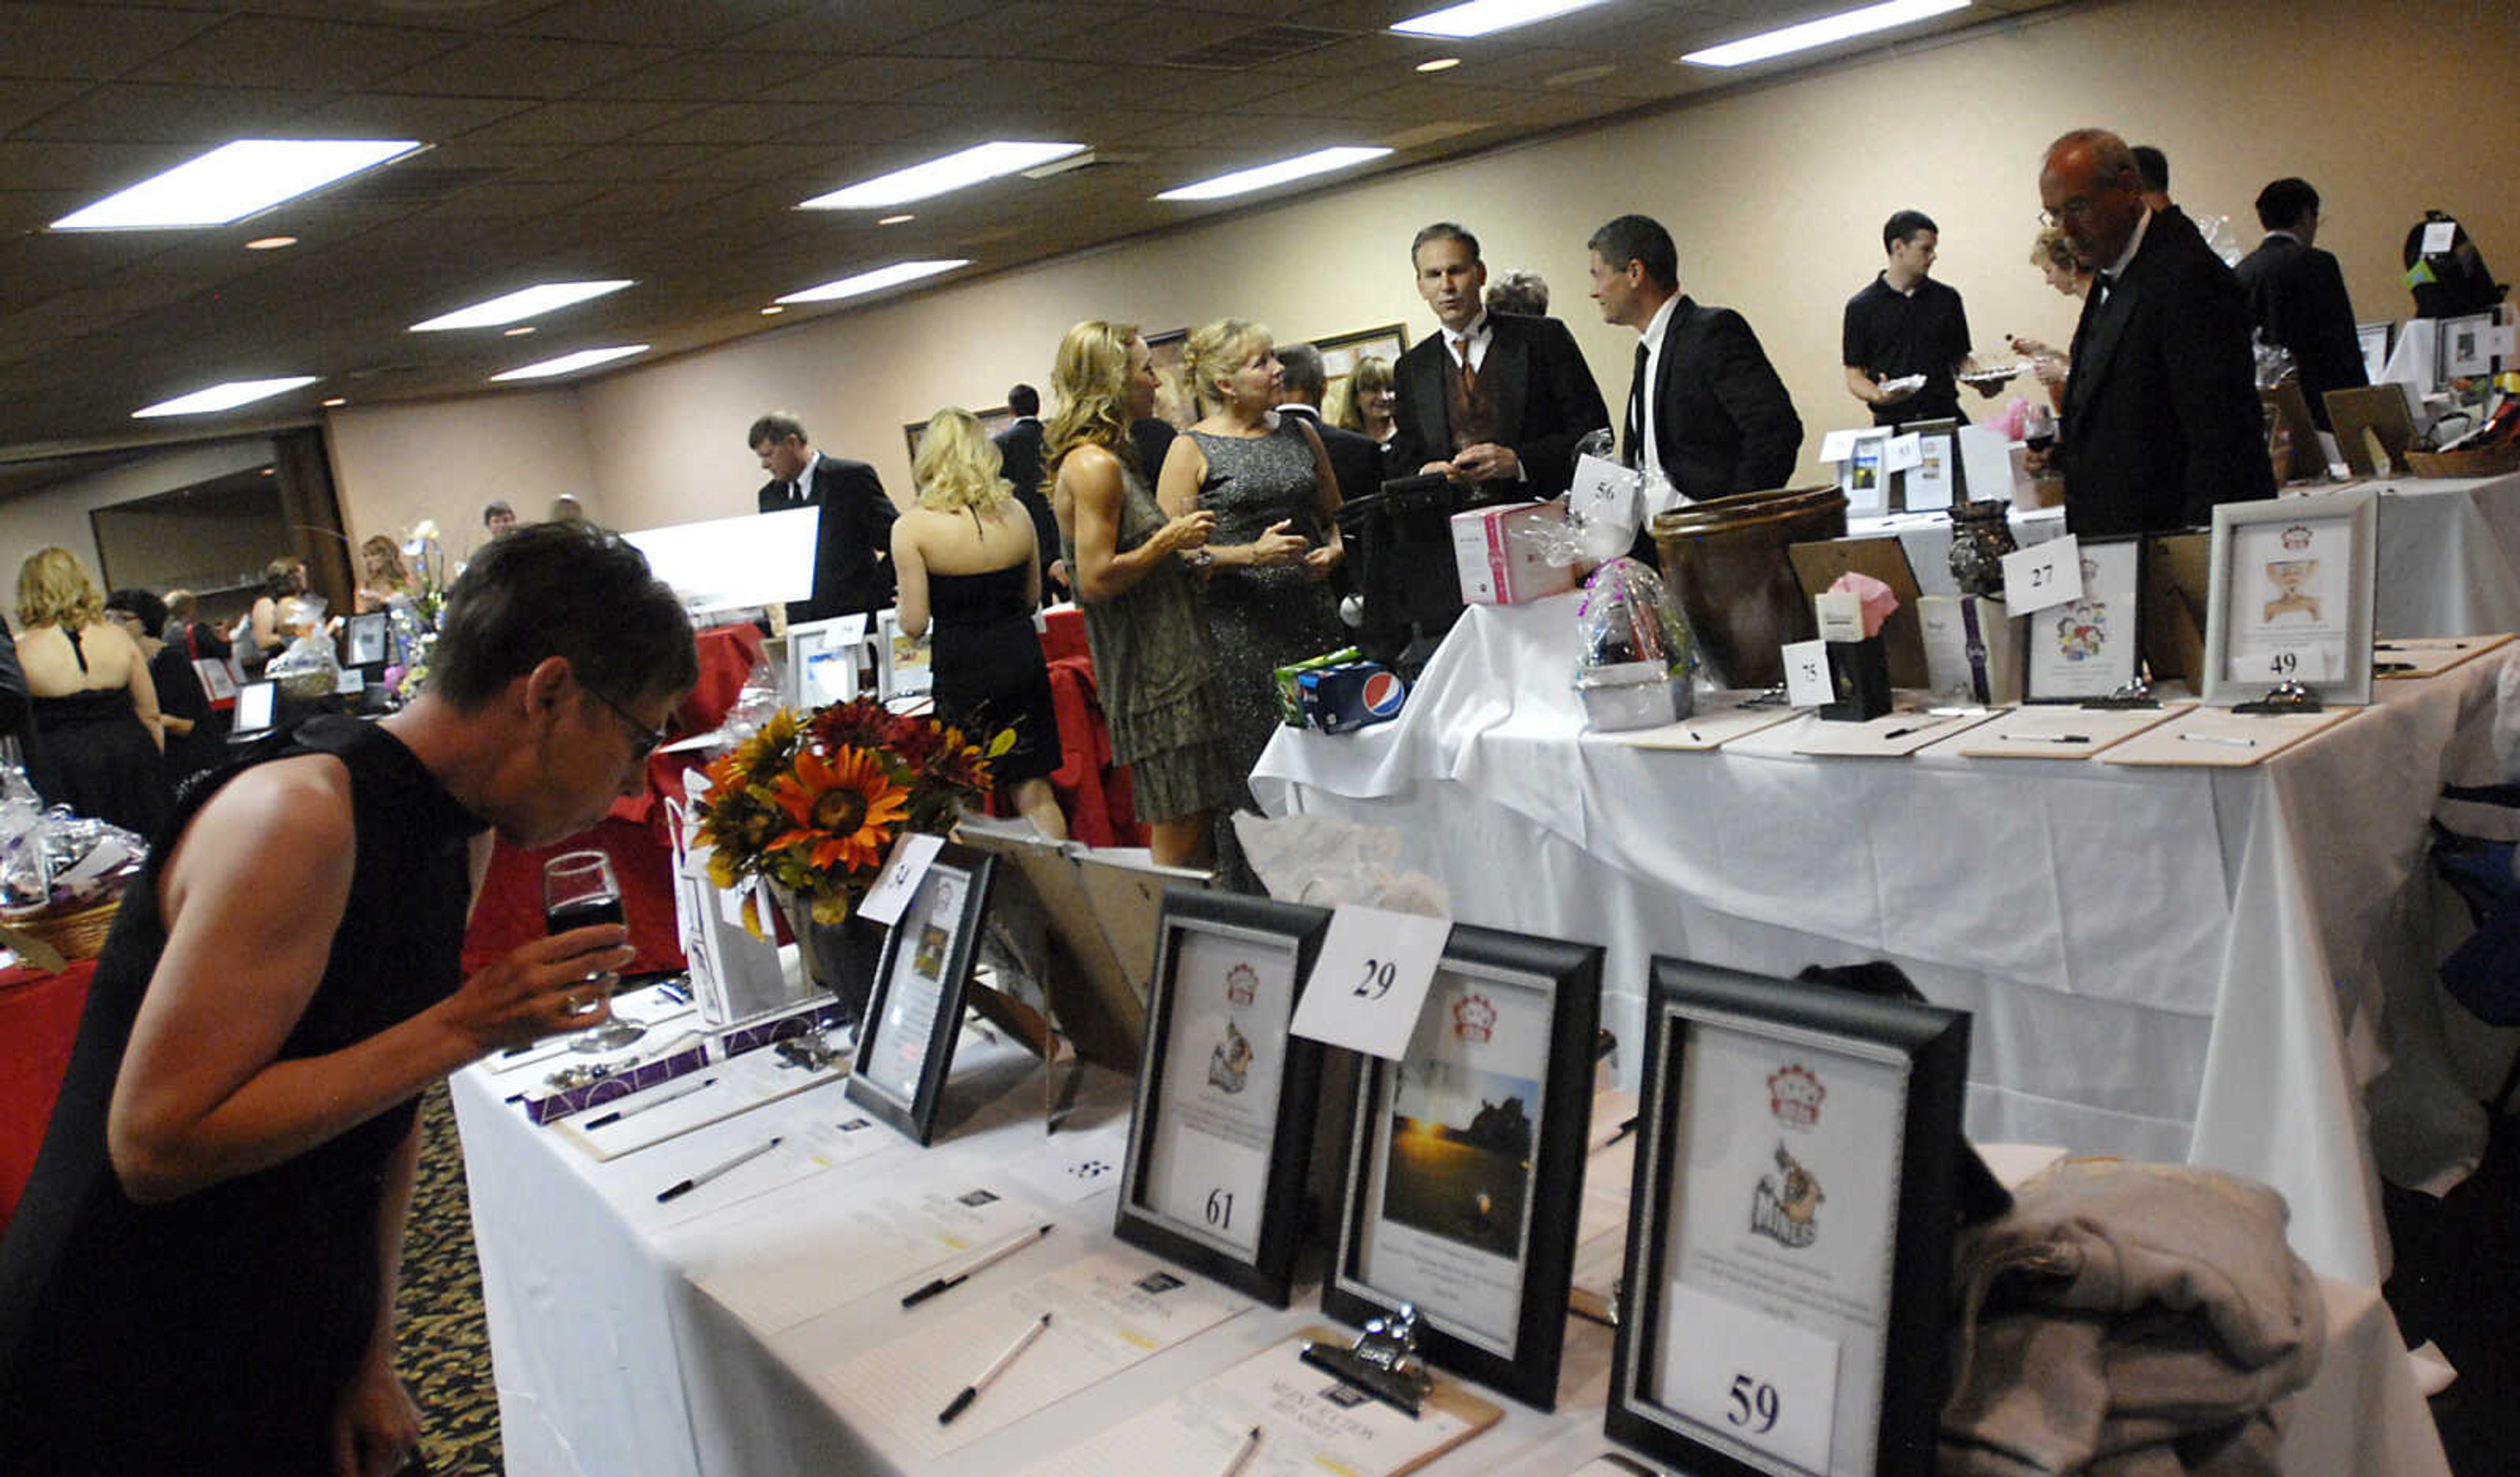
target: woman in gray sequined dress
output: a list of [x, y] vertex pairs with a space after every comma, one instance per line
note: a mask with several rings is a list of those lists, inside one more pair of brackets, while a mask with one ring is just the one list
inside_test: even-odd
[[1317, 431], [1301, 420], [1275, 415], [1282, 370], [1266, 328], [1231, 318], [1197, 329], [1189, 338], [1189, 371], [1207, 415], [1172, 445], [1158, 482], [1158, 499], [1169, 515], [1204, 511], [1214, 514], [1206, 610], [1219, 663], [1218, 686], [1236, 769], [1246, 779], [1281, 722], [1275, 669], [1347, 645], [1328, 577], [1344, 556], [1335, 516], [1340, 502], [1336, 479]]
[[1129, 427], [1152, 414], [1156, 383], [1148, 347], [1133, 327], [1089, 320], [1068, 331], [1054, 361], [1053, 386], [1062, 404], [1046, 431], [1053, 506], [1076, 594], [1083, 606], [1101, 699], [1116, 762], [1131, 767], [1136, 814], [1149, 825], [1152, 858], [1164, 865], [1205, 867], [1210, 860], [1213, 818], [1241, 792], [1241, 777], [1233, 770], [1216, 697], [1215, 656], [1192, 567], [1203, 563], [1214, 515], [1200, 511], [1170, 516], [1159, 507], [1139, 467]]

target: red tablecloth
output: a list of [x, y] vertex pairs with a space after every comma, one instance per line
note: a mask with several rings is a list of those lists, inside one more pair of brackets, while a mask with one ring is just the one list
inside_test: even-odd
[[0, 971], [0, 1230], [5, 1230], [33, 1166], [74, 1042], [96, 962], [80, 960], [56, 976], [22, 968]]

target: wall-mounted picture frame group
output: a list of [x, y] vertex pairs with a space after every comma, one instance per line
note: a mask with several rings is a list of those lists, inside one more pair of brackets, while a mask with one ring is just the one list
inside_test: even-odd
[[1274, 1307], [1286, 1307], [1304, 1217], [1302, 1203], [1321, 1084], [1324, 1047], [1290, 1032], [1291, 1017], [1332, 915], [1322, 909], [1233, 894], [1175, 889], [1164, 895], [1155, 973], [1147, 1005], [1146, 1037], [1114, 1234]]
[[888, 932], [857, 1043], [854, 1066], [843, 1091], [847, 1098], [924, 1146], [932, 1141], [971, 984], [972, 966], [996, 859], [949, 841], [929, 863], [901, 918]]
[[1324, 1286], [1323, 1310], [1352, 1326], [1411, 1304], [1418, 1310], [1419, 1351], [1428, 1362], [1545, 1410], [1554, 1407], [1583, 1179], [1603, 951], [1596, 947], [1458, 924], [1452, 931], [1403, 1059], [1361, 1062], [1347, 1143], [1335, 1254]]
[[2081, 702], [2106, 696], [2134, 683], [2139, 670], [2142, 649], [2143, 539], [2139, 536], [2078, 539], [2082, 594], [2078, 599], [2030, 613], [2024, 643], [2023, 697], [2027, 702]]
[[1653, 960], [1621, 1318], [1605, 1418], [1609, 1436], [1662, 1464], [1702, 1477], [1926, 1477], [1934, 1468], [1969, 1034], [1965, 1013], [1748, 974], [1669, 957]]
[[2227, 706], [2260, 697], [2277, 684], [2297, 681], [2328, 704], [2362, 705], [2370, 700], [2376, 513], [2373, 493], [2367, 488], [2266, 501], [2220, 504], [2214, 510], [2203, 701]]

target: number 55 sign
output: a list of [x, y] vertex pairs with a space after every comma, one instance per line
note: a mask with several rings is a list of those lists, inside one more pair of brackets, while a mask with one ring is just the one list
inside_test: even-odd
[[1337, 908], [1291, 1025], [1293, 1034], [1394, 1061], [1404, 1056], [1452, 928], [1450, 920], [1354, 906]]

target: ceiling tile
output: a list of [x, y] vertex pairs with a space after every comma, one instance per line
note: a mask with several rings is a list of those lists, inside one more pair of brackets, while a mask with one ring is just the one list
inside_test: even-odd
[[686, 52], [592, 88], [589, 96], [608, 98], [686, 100], [703, 102], [763, 102], [762, 93], [817, 69], [826, 60], [811, 55], [750, 50]]
[[0, 88], [0, 135], [5, 135], [56, 109], [67, 105], [90, 89], [93, 84], [82, 81], [43, 81], [17, 79]]
[[25, 78], [109, 79], [216, 24], [217, 16], [137, 7], [54, 4], [0, 4], [0, 35], [8, 38], [0, 50], [0, 77]]
[[756, 101], [783, 103], [849, 103], [880, 101], [930, 85], [981, 65], [973, 60], [958, 58], [885, 55], [818, 58], [810, 70], [782, 85], [764, 90]]
[[671, 0], [667, 3], [624, 3], [620, 0], [561, 0], [504, 27], [517, 34], [628, 44], [696, 47], [711, 47], [810, 7], [807, 0]]
[[281, 17], [238, 16], [125, 72], [124, 80], [213, 85], [250, 76], [285, 81], [294, 87], [314, 89], [358, 89], [463, 44], [464, 37], [447, 32], [379, 24], [336, 23]]
[[733, 104], [701, 108], [634, 136], [634, 143], [743, 145], [777, 139], [826, 119], [839, 110], [829, 107], [806, 107], [758, 104]]
[[186, 157], [238, 138], [305, 136], [296, 121], [332, 98], [324, 93], [238, 87], [219, 88], [117, 83], [96, 88], [17, 131], [20, 138], [190, 145]]
[[731, 37], [727, 44], [745, 49], [792, 50], [836, 55], [860, 54], [899, 46], [948, 23], [983, 15], [996, 8], [986, 0], [855, 0], [847, 5], [820, 4], [787, 19]]
[[657, 48], [503, 36], [473, 41], [381, 81], [377, 86], [386, 92], [562, 99], [663, 60], [667, 53]]
[[359, 93], [338, 98], [310, 111], [295, 120], [305, 129], [337, 137], [413, 138], [442, 145], [536, 106], [531, 101], [518, 98], [437, 97]]
[[467, 144], [593, 144], [616, 140], [662, 125], [692, 110], [689, 104], [629, 101], [571, 101], [545, 104], [500, 119], [466, 135]]
[[1025, 2], [991, 6], [919, 33], [911, 49], [919, 54], [1012, 58], [1035, 56], [1148, 56], [1125, 25], [1141, 9], [1136, 5], [1096, 0], [1059, 0], [1056, 3]]

